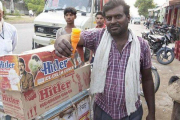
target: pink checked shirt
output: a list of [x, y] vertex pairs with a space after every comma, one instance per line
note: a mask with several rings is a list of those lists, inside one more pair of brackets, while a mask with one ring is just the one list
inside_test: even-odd
[[[131, 45], [132, 37], [130, 34], [129, 37], [128, 41], [125, 45], [121, 53], [118, 51], [117, 46], [114, 40], [112, 40], [111, 48], [109, 56], [108, 67], [107, 71], [106, 80], [104, 91], [104, 93], [98, 94], [97, 95], [95, 99], [96, 104], [101, 108], [114, 119], [120, 119], [127, 116], [126, 104], [125, 97], [125, 73], [128, 60], [128, 59], [130, 55], [130, 49]], [[100, 41], [105, 29], [91, 29], [93, 30], [89, 30], [82, 32], [83, 37], [85, 41], [85, 45], [84, 46], [90, 49], [95, 53], [100, 42]], [[143, 39], [139, 38], [141, 49], [140, 68], [142, 69], [146, 69], [151, 67], [151, 59], [150, 50], [147, 42]], [[140, 100], [140, 96], [139, 99], [136, 103], [136, 108], [139, 108], [141, 104]]]

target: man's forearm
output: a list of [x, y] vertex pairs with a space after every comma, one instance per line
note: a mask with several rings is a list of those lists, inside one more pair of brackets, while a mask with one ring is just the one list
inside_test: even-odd
[[155, 115], [155, 100], [154, 87], [153, 80], [142, 80], [143, 90], [146, 101], [148, 106], [149, 114]]
[[81, 34], [79, 42], [78, 41], [78, 46], [84, 46], [84, 40], [82, 34]]

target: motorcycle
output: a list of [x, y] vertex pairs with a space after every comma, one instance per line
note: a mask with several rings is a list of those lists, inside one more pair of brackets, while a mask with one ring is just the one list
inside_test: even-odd
[[160, 35], [164, 35], [169, 31], [170, 27], [171, 26], [165, 25], [161, 25], [163, 26], [159, 28], [159, 30], [158, 34]]
[[166, 65], [171, 63], [174, 59], [174, 51], [172, 47], [172, 49], [168, 47], [167, 47], [170, 42], [171, 44], [172, 38], [172, 37], [170, 33], [168, 32], [163, 36], [158, 36], [150, 35], [148, 36], [148, 40], [150, 47], [151, 51], [151, 55], [156, 55], [157, 59], [157, 61], [161, 64]]
[[171, 34], [174, 41], [173, 42], [175, 42], [177, 40], [179, 40], [180, 31], [179, 27], [175, 27], [173, 24], [170, 28], [170, 30], [169, 30]]
[[160, 33], [160, 29], [163, 27], [160, 25], [154, 25], [154, 29], [153, 30], [155, 34], [160, 34], [159, 31]]
[[154, 33], [155, 35], [154, 30], [149, 30], [151, 31], [147, 31], [141, 32], [142, 36], [142, 38], [146, 39], [144, 40], [149, 40], [149, 35], [154, 35]]

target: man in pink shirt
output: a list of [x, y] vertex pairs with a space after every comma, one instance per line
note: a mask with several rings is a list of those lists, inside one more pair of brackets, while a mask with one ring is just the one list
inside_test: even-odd
[[[149, 46], [147, 42], [141, 38], [136, 36], [128, 27], [130, 20], [130, 6], [125, 3], [124, 0], [111, 0], [105, 4], [103, 8], [103, 14], [105, 17], [107, 27], [99, 29], [93, 29], [87, 30], [82, 32], [80, 40], [78, 44], [79, 45], [86, 47], [93, 51], [95, 54], [94, 64], [92, 72], [90, 90], [92, 94], [95, 93], [94, 114], [94, 120], [141, 120], [143, 115], [142, 105], [140, 100], [140, 96], [138, 90], [140, 86], [138, 82], [141, 80], [144, 94], [147, 104], [148, 108], [148, 114], [145, 120], [155, 120], [155, 102], [154, 87], [152, 75], [151, 70], [151, 56]], [[69, 57], [72, 53], [72, 47], [70, 43], [70, 36], [62, 36], [57, 39], [55, 45], [55, 53], [60, 57], [64, 56]], [[126, 79], [130, 76], [131, 79]], [[96, 67], [99, 71], [95, 70]], [[131, 77], [134, 75], [135, 73], [135, 77]], [[93, 84], [94, 82], [99, 84]], [[127, 87], [130, 85], [131, 87]]]

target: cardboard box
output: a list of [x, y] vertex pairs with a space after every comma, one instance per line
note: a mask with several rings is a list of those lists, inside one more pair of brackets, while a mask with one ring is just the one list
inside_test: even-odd
[[84, 90], [89, 88], [90, 78], [90, 74], [91, 70], [90, 69], [90, 65], [86, 65], [84, 66], [79, 68], [75, 70], [73, 75], [66, 77], [59, 78], [36, 87], [33, 89], [23, 93], [19, 91], [12, 91], [6, 90], [2, 92], [2, 96], [3, 106], [5, 113], [21, 120], [29, 120], [34, 118], [39, 115], [69, 99], [80, 92]]
[[86, 98], [77, 104], [77, 110], [78, 120], [90, 120], [90, 100], [88, 96], [87, 98]]
[[89, 96], [90, 95], [86, 96], [80, 100], [73, 104], [77, 107], [76, 108], [72, 106], [71, 106], [67, 108], [61, 112], [59, 113], [55, 116], [49, 119], [50, 120], [90, 120], [90, 101]]
[[7, 90], [20, 91], [26, 91], [29, 89], [33, 88], [34, 86], [38, 86], [47, 82], [66, 76], [66, 77], [71, 75], [74, 74], [74, 70], [84, 64], [84, 59], [83, 48], [78, 48], [78, 50], [76, 53], [74, 58], [67, 58], [65, 57], [61, 58], [55, 55], [54, 50], [54, 46], [48, 46], [39, 49], [28, 51], [22, 54], [18, 55], [9, 55], [1, 56], [0, 59], [0, 85], [1, 89]]

